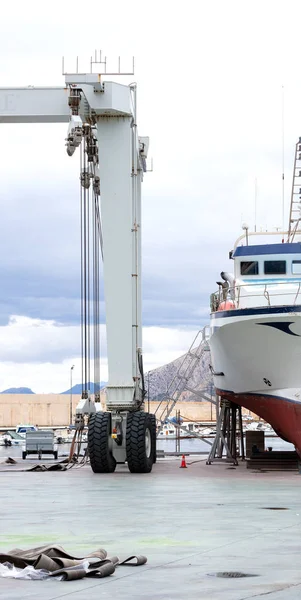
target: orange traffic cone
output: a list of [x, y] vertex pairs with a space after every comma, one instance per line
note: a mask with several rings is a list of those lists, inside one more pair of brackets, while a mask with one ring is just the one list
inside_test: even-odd
[[187, 468], [185, 455], [183, 453], [182, 458], [182, 459], [181, 463], [180, 468]]

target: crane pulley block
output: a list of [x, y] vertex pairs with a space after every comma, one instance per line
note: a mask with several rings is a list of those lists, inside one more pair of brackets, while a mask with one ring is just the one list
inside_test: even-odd
[[85, 170], [82, 170], [80, 177], [81, 184], [83, 188], [88, 189], [89, 189], [90, 185], [90, 180], [91, 176], [89, 171]]
[[99, 176], [95, 176], [94, 178], [93, 187], [94, 194], [98, 196], [100, 195], [100, 178]]
[[67, 149], [67, 153], [70, 157], [74, 154], [76, 147], [80, 146], [83, 138], [83, 126], [81, 117], [77, 115], [72, 114], [70, 118], [67, 134], [66, 143]]
[[92, 134], [92, 135], [88, 136], [86, 140], [86, 151], [88, 159], [88, 162], [96, 164], [98, 163], [98, 148], [97, 141], [96, 137]]
[[79, 89], [78, 88], [74, 88], [70, 87], [70, 93], [68, 99], [68, 104], [71, 110], [73, 116], [74, 115], [78, 115], [80, 104], [81, 98], [81, 94]]

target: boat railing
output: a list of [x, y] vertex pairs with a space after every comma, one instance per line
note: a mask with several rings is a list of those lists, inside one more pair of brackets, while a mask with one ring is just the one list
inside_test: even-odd
[[219, 290], [211, 294], [210, 301], [211, 312], [251, 307], [259, 307], [279, 305], [287, 305], [294, 306], [301, 303], [301, 281], [296, 280], [289, 282], [285, 281], [277, 283], [268, 283], [256, 282], [240, 284], [227, 288], [220, 286]]

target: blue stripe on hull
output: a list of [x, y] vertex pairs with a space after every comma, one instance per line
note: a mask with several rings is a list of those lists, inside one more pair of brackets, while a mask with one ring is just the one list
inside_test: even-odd
[[245, 286], [249, 286], [261, 283], [264, 285], [273, 284], [281, 284], [292, 283], [296, 284], [296, 285], [300, 283], [300, 279], [296, 277], [293, 277], [289, 278], [285, 276], [286, 277], [278, 278], [271, 278], [273, 277], [267, 278], [260, 278], [257, 276], [249, 276], [249, 278], [248, 279], [242, 278], [240, 278], [240, 280]]

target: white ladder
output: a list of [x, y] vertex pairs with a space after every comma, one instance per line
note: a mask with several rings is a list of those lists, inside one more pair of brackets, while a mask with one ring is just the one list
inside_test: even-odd
[[[174, 377], [169, 385], [165, 396], [161, 400], [156, 409], [155, 413], [156, 417], [159, 422], [159, 427], [157, 431], [158, 436], [166, 420], [170, 415], [173, 409], [180, 398], [181, 394], [187, 389], [194, 391], [188, 388], [188, 383], [205, 352], [209, 350], [207, 328], [207, 326], [197, 333], [187, 353], [184, 357]], [[162, 405], [163, 403], [166, 403], [163, 408]], [[161, 406], [163, 411], [160, 412]]]
[[299, 228], [301, 217], [301, 136], [296, 144], [293, 174], [291, 197], [290, 210], [287, 242], [291, 244], [294, 240], [296, 233], [300, 233]]

